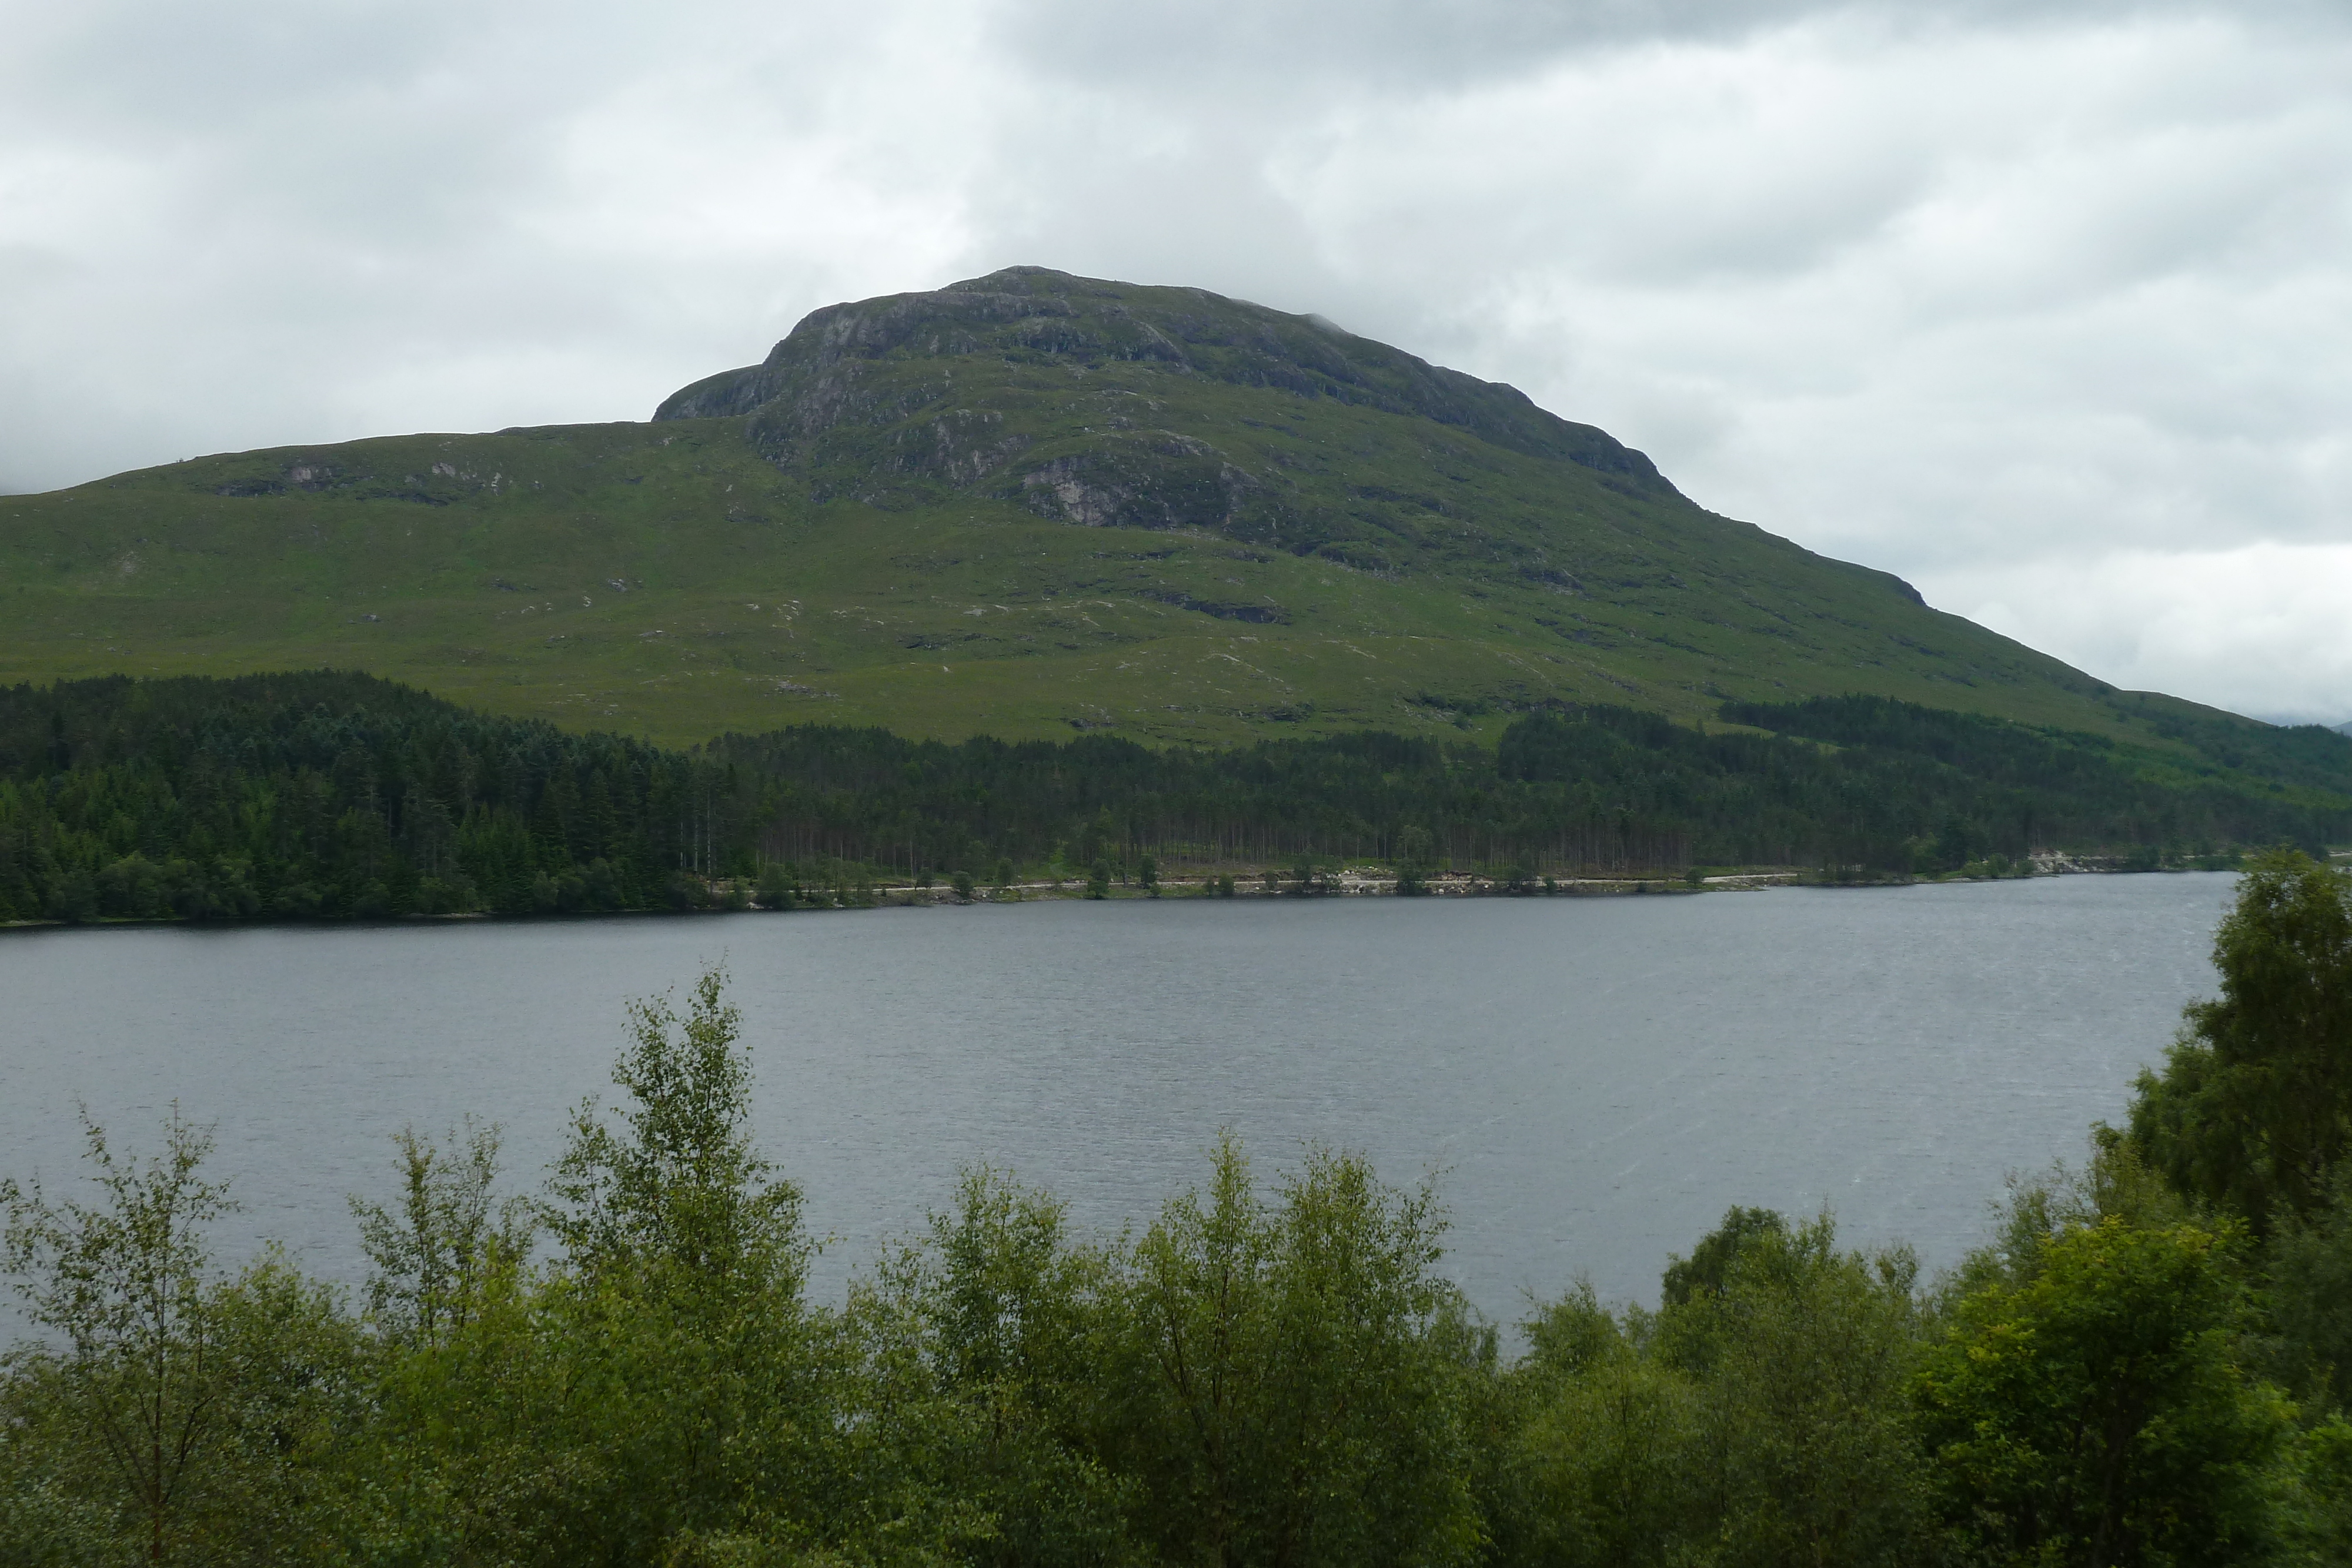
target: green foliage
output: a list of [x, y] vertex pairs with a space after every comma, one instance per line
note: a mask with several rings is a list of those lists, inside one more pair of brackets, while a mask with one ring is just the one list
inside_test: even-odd
[[2239, 1214], [2260, 1229], [2279, 1212], [2305, 1217], [2320, 1205], [2327, 1172], [2352, 1139], [2352, 875], [2315, 863], [2298, 852], [2282, 850], [2253, 862], [2216, 937], [2213, 958], [2222, 982], [2221, 998], [2188, 1007], [2184, 1034], [2168, 1051], [2163, 1073], [2142, 1073], [2131, 1112], [2130, 1137], [2144, 1156], [2184, 1194]]
[[627, 1094], [616, 1127], [590, 1102], [576, 1112], [570, 1144], [556, 1166], [546, 1218], [552, 1232], [583, 1276], [638, 1289], [683, 1291], [697, 1298], [796, 1292], [807, 1247], [798, 1223], [800, 1192], [751, 1148], [746, 1128], [751, 1082], [749, 1055], [740, 1048], [740, 1012], [723, 999], [724, 971], [713, 967], [698, 978], [683, 1018], [667, 996], [627, 1003], [632, 1044], [612, 1071], [614, 1083]]
[[2334, 1564], [2352, 1561], [2352, 1422], [2336, 1415], [2298, 1436], [2286, 1484], [2284, 1531], [2291, 1549], [2303, 1562]]
[[1360, 1159], [1316, 1151], [1272, 1207], [1259, 1199], [1244, 1155], [1229, 1139], [1218, 1148], [1209, 1191], [1177, 1197], [1137, 1244], [1113, 1347], [1111, 1377], [1123, 1397], [1110, 1454], [1141, 1486], [1136, 1527], [1160, 1560], [1245, 1563], [1446, 1563], [1470, 1561], [1481, 1533], [1467, 1479], [1463, 1307], [1434, 1270], [1441, 1227], [1432, 1194], [1385, 1190]]
[[2329, 1171], [2319, 1202], [2308, 1215], [2284, 1214], [2268, 1242], [2264, 1260], [2275, 1360], [2284, 1381], [2300, 1396], [2320, 1406], [2341, 1406], [2352, 1393], [2352, 1162], [2339, 1162]]
[[2252, 1563], [2272, 1550], [2273, 1465], [2292, 1435], [2293, 1407], [2241, 1371], [2239, 1341], [2247, 1305], [2229, 1233], [2187, 1224], [2151, 1228], [2112, 1215], [2063, 1227], [1999, 1280], [1962, 1299], [1944, 1336], [1931, 1346], [1916, 1383], [1947, 1517], [1958, 1540], [1988, 1560], [2197, 1564]]
[[228, 1448], [232, 1418], [225, 1365], [230, 1354], [205, 1234], [208, 1224], [231, 1206], [225, 1187], [206, 1181], [198, 1169], [211, 1147], [210, 1133], [180, 1121], [175, 1109], [165, 1125], [163, 1154], [142, 1163], [119, 1161], [97, 1124], [85, 1121], [86, 1153], [103, 1201], [95, 1206], [50, 1198], [37, 1183], [27, 1192], [11, 1180], [0, 1188], [7, 1217], [5, 1252], [30, 1321], [63, 1340], [60, 1354], [30, 1354], [56, 1418], [79, 1430], [85, 1464], [103, 1477], [107, 1513], [121, 1518], [151, 1558], [161, 1562], [191, 1534]]
[[1418, 895], [1426, 893], [1426, 881], [1433, 869], [1435, 852], [1433, 839], [1428, 830], [1417, 824], [1409, 824], [1401, 828], [1395, 836], [1396, 891], [1402, 896]]
[[751, 1145], [746, 1129], [751, 1078], [737, 1011], [722, 998], [723, 973], [713, 967], [698, 978], [683, 1017], [666, 996], [628, 1004], [631, 1043], [612, 1074], [625, 1095], [614, 1121], [583, 1105], [548, 1187], [547, 1225], [564, 1250], [564, 1264], [541, 1302], [554, 1337], [549, 1351], [564, 1389], [559, 1425], [583, 1465], [554, 1522], [579, 1561], [644, 1562], [666, 1542], [740, 1528], [746, 1489], [761, 1490], [788, 1522], [814, 1503], [806, 1476], [809, 1403], [821, 1379], [814, 1326], [800, 1299], [809, 1245], [799, 1223], [800, 1195]]
[[1110, 1394], [1098, 1382], [1104, 1336], [1116, 1317], [1118, 1259], [1099, 1249], [1072, 1244], [1061, 1204], [984, 1167], [965, 1173], [951, 1214], [934, 1216], [923, 1243], [884, 1260], [874, 1289], [852, 1301], [895, 1446], [908, 1458], [925, 1492], [959, 1500], [969, 1512], [958, 1521], [963, 1560], [986, 1565], [1105, 1564], [1144, 1561], [1128, 1529], [1136, 1485], [1101, 1462], [1099, 1438]]
[[[796, 868], [772, 862], [762, 866], [756, 886], [756, 898], [761, 907], [772, 910], [789, 910], [809, 900], [810, 895], [803, 884]], [[919, 885], [929, 886], [928, 874], [919, 877]]]
[[1699, 1466], [1700, 1392], [1689, 1376], [1647, 1350], [1651, 1319], [1633, 1312], [1622, 1324], [1595, 1299], [1587, 1285], [1540, 1309], [1523, 1327], [1531, 1349], [1513, 1375], [1509, 1447], [1490, 1485], [1487, 1509], [1500, 1560], [1555, 1568], [1625, 1564], [1639, 1568], [1683, 1560], [1686, 1547], [1706, 1535]]
[[1660, 1348], [1670, 1360], [1701, 1373], [1702, 1494], [1716, 1513], [1726, 1562], [1768, 1563], [1828, 1561], [1896, 1563], [1916, 1556], [1923, 1531], [1927, 1479], [1904, 1398], [1916, 1342], [1915, 1264], [1907, 1252], [1840, 1253], [1828, 1218], [1801, 1228], [1756, 1231], [1735, 1251], [1720, 1294], [1698, 1294], [1661, 1318]]
[[481, 1126], [471, 1119], [437, 1146], [406, 1128], [393, 1139], [400, 1155], [401, 1185], [396, 1207], [389, 1207], [353, 1197], [350, 1203], [372, 1270], [366, 1296], [371, 1321], [387, 1336], [399, 1343], [438, 1346], [463, 1330], [483, 1295], [488, 1276], [519, 1264], [530, 1247], [530, 1226], [518, 1200], [496, 1205], [490, 1193], [499, 1171], [499, 1129]]
[[99, 1201], [89, 1205], [4, 1184], [7, 1260], [30, 1322], [52, 1336], [12, 1350], [0, 1387], [0, 1550], [31, 1562], [264, 1562], [308, 1558], [320, 1547], [321, 1508], [298, 1474], [306, 1462], [331, 1450], [355, 1416], [363, 1348], [332, 1291], [301, 1276], [274, 1249], [232, 1280], [213, 1270], [205, 1228], [231, 1207], [224, 1187], [201, 1173], [211, 1134], [180, 1120], [175, 1111], [164, 1125], [163, 1153], [142, 1161], [119, 1158], [98, 1126], [86, 1124], [86, 1150]]
[[482, 908], [520, 913], [638, 907], [668, 900], [670, 877], [704, 878], [752, 864], [745, 802], [714, 766], [608, 736], [567, 736], [545, 725], [472, 716], [413, 691], [362, 676], [321, 673], [222, 681], [107, 682], [0, 692], [0, 895], [16, 916], [171, 918], [432, 914]]
[[1913, 1429], [1906, 1385], [1919, 1337], [1909, 1255], [1840, 1252], [1827, 1219], [1792, 1229], [1767, 1211], [1739, 1209], [1693, 1253], [1715, 1277], [1703, 1286], [1679, 1259], [1668, 1279], [1678, 1291], [1660, 1314], [1612, 1315], [1583, 1288], [1545, 1308], [1525, 1326], [1531, 1353], [1512, 1375], [1521, 1422], [1489, 1503], [1505, 1560], [1541, 1564], [1905, 1563], [1919, 1560], [1929, 1537], [1926, 1465]]
[[1650, 852], [1648, 864], [1834, 863], [1901, 871], [1957, 871], [1995, 851], [2013, 859], [2052, 846], [2109, 851], [2138, 845], [2179, 859], [2222, 846], [2291, 838], [2310, 843], [2335, 840], [2352, 828], [2352, 746], [2334, 785], [2283, 792], [2261, 775], [2181, 768], [2179, 759], [2091, 734], [2046, 730], [1885, 698], [1845, 697], [1790, 704], [1726, 703], [1723, 717], [1775, 733], [1701, 733], [1629, 708], [1595, 707], [1517, 720], [1501, 737], [1496, 767], [1504, 779], [1563, 785], [1596, 816], [1602, 801], [1614, 803], [1633, 839], [1674, 823], [1683, 835], [1669, 852]]
[[1662, 1298], [1667, 1307], [1681, 1306], [1696, 1297], [1720, 1297], [1729, 1283], [1732, 1269], [1743, 1247], [1752, 1241], [1786, 1233], [1786, 1221], [1778, 1212], [1766, 1209], [1735, 1207], [1727, 1212], [1722, 1224], [1696, 1246], [1690, 1258], [1673, 1257], [1662, 1279]]

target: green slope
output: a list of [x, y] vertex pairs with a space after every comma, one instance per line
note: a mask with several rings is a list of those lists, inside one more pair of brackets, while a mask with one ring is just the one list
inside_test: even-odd
[[0, 504], [0, 680], [334, 666], [381, 673], [487, 709], [684, 741], [805, 721], [881, 724], [911, 735], [1054, 736], [1102, 728], [1150, 742], [1383, 728], [1498, 730], [1507, 714], [1552, 701], [1612, 702], [1696, 719], [1727, 699], [1771, 702], [1857, 691], [2092, 733], [2147, 737], [2145, 715], [2203, 712], [2168, 698], [2125, 698], [2056, 661], [1921, 603], [1907, 585], [1700, 509], [1603, 432], [1554, 419], [1511, 389], [1481, 382], [1317, 322], [1188, 289], [1129, 287], [1023, 267], [930, 293], [834, 307], [812, 315], [761, 365], [697, 382], [646, 423], [404, 437], [209, 457]]

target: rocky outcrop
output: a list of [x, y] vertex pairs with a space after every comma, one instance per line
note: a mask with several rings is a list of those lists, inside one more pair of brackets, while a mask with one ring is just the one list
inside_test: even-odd
[[[1647, 458], [1594, 427], [1558, 419], [1507, 385], [1486, 382], [1344, 331], [1315, 317], [1293, 316], [1196, 289], [1129, 286], [1024, 266], [934, 290], [832, 306], [808, 315], [760, 364], [710, 377], [677, 392], [656, 411], [656, 420], [748, 416], [752, 438], [773, 460], [788, 465], [856, 455], [889, 472], [970, 488], [1019, 466], [1034, 438], [1020, 430], [1003, 370], [1140, 368], [1428, 419], [1516, 453], [1578, 464], [1635, 493], [1675, 494]], [[1013, 494], [1051, 498], [1072, 521], [1148, 515], [1173, 519], [1244, 512], [1251, 476], [1207, 473], [1203, 454], [1166, 450], [1193, 437], [1163, 432], [1155, 460], [1148, 439], [1135, 450], [1045, 455], [1013, 476]], [[858, 434], [892, 432], [887, 451], [873, 452]]]
[[1253, 503], [1262, 500], [1263, 486], [1205, 443], [1172, 433], [1158, 432], [1138, 436], [1110, 436], [1087, 450], [1051, 458], [1019, 474], [1022, 501], [1042, 515], [1087, 526], [1231, 528], [1243, 522]]

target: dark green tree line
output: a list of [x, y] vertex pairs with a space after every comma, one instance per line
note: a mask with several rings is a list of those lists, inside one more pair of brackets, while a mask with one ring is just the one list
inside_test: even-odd
[[1932, 871], [2053, 847], [2174, 862], [2282, 840], [2313, 845], [2352, 834], [2352, 740], [2285, 732], [2268, 749], [2226, 736], [2252, 773], [1874, 698], [1727, 709], [1727, 716], [1779, 733], [1704, 732], [1608, 706], [1530, 714], [1508, 726], [1495, 750], [1373, 732], [1216, 751], [1159, 749], [1094, 734], [1062, 742], [918, 742], [880, 730], [813, 727], [717, 740], [690, 753], [472, 713], [373, 677], [317, 673], [219, 680], [98, 680], [0, 691], [0, 919], [311, 917], [694, 907], [715, 902], [835, 904], [882, 876], [1008, 877], [1020, 866], [1102, 867], [1102, 883], [1181, 867], [1390, 861], [1409, 890], [1445, 867], [1483, 866], [1526, 888], [1548, 873], [1675, 874], [1696, 863]]

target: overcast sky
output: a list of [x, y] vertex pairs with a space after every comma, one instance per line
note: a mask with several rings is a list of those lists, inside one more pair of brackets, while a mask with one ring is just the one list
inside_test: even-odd
[[810, 308], [1030, 263], [1138, 281], [1198, 285], [1340, 324], [1527, 392], [1639, 446], [1702, 505], [1915, 581], [1930, 599], [2114, 680], [2274, 717], [2352, 718], [2352, 5], [2009, 2], [1813, 5], [1795, 0], [867, 0], [839, 4], [564, 0], [0, 0], [0, 492], [41, 489], [200, 453], [410, 431], [644, 417], [676, 385], [758, 358]]

